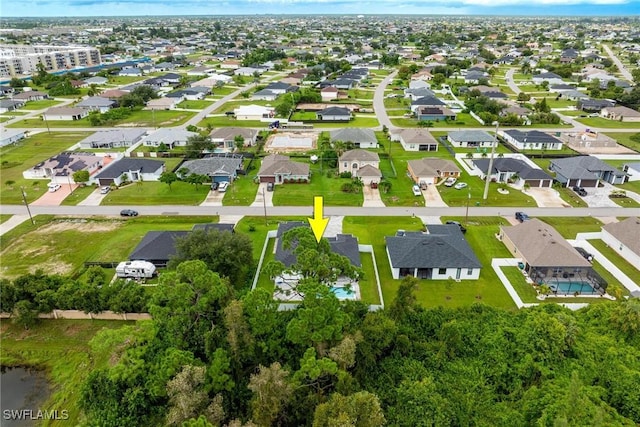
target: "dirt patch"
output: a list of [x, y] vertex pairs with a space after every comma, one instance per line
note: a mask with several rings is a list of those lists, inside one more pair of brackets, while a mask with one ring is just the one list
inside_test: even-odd
[[73, 271], [74, 267], [72, 264], [63, 262], [55, 259], [52, 259], [47, 262], [34, 265], [29, 268], [29, 273], [36, 273], [36, 271], [41, 270], [45, 272], [45, 274], [52, 275], [68, 275]]
[[304, 152], [315, 149], [317, 146], [317, 142], [318, 134], [314, 132], [277, 132], [270, 135], [265, 142], [265, 151], [270, 152]]
[[44, 226], [37, 229], [34, 233], [45, 234], [57, 233], [71, 230], [90, 233], [93, 232], [108, 232], [113, 231], [120, 227], [123, 223], [116, 221], [90, 221], [82, 219], [76, 220], [64, 220], [52, 222]]

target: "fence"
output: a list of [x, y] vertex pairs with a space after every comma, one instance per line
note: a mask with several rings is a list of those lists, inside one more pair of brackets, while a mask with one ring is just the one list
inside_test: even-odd
[[[37, 318], [46, 319], [56, 319], [79, 320], [110, 320], [127, 321], [148, 320], [153, 319], [149, 313], [117, 313], [110, 311], [104, 311], [100, 313], [88, 313], [78, 310], [59, 310], [55, 309], [50, 313], [40, 313]], [[2, 319], [7, 319], [12, 317], [12, 313], [7, 313], [1, 312], [0, 317]]]

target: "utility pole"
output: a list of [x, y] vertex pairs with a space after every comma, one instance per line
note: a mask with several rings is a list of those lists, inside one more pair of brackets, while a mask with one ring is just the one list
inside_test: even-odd
[[27, 210], [29, 217], [33, 225], [35, 225], [35, 222], [30, 211], [29, 205], [27, 200], [25, 191], [24, 190], [24, 186], [21, 186], [21, 192], [25, 206]]
[[46, 113], [42, 113], [44, 114], [42, 116], [45, 122], [46, 128], [47, 126], [47, 132], [50, 134], [51, 133], [50, 130], [48, 123], [48, 121], [46, 117]]
[[489, 187], [493, 165], [496, 146], [498, 142], [498, 131], [499, 123], [500, 122], [496, 121], [492, 124], [496, 125], [494, 139], [492, 145], [488, 168], [487, 170], [485, 186], [483, 196], [483, 200], [486, 200], [488, 196]]
[[471, 193], [469, 189], [468, 191], [468, 196], [466, 206], [465, 220], [464, 222], [465, 226], [467, 226], [468, 220], [469, 206], [471, 197]]

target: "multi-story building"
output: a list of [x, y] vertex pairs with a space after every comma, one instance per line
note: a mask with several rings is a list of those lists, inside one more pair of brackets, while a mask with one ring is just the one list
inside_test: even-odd
[[33, 74], [37, 71], [37, 64], [42, 63], [47, 71], [59, 71], [71, 69], [79, 67], [87, 67], [101, 64], [101, 58], [99, 50], [92, 47], [72, 46], [26, 45], [0, 45], [0, 77], [16, 77], [27, 76]]

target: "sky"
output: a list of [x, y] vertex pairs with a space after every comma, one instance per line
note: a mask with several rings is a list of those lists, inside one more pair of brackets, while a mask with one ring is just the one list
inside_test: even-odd
[[313, 14], [318, 15], [388, 14], [471, 15], [522, 15], [555, 16], [621, 16], [640, 15], [640, 0], [374, 0], [238, 0], [234, 1], [216, 0], [0, 0], [0, 17], [109, 16], [209, 15]]

